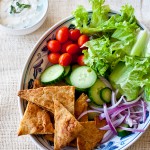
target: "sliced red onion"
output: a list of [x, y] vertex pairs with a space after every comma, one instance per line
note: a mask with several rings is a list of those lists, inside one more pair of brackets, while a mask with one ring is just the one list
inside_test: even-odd
[[[112, 117], [114, 117], [121, 113], [122, 111], [126, 110], [127, 108], [134, 107], [134, 106], [137, 106], [139, 103], [135, 103], [135, 104], [134, 103], [133, 104], [128, 104], [128, 105], [120, 106], [120, 108], [118, 108], [118, 110], [113, 110], [108, 112], [109, 114], [112, 114]], [[116, 109], [117, 109], [117, 108]]]
[[101, 76], [99, 78], [103, 81], [105, 85], [111, 89], [112, 89], [112, 87], [108, 80]]
[[144, 101], [141, 101], [142, 106], [143, 110], [143, 119], [142, 117], [144, 124], [146, 120], [146, 107]]
[[94, 110], [96, 110], [102, 112], [104, 111], [103, 108], [98, 107], [100, 108], [98, 108], [91, 105], [89, 107]]
[[112, 106], [115, 105], [116, 101], [116, 95], [114, 91], [112, 91], [111, 102]]
[[[119, 114], [123, 111], [127, 109], [138, 105], [139, 104], [140, 104], [137, 100], [135, 103], [129, 104], [126, 105], [122, 104], [121, 105], [116, 107], [112, 109], [110, 109], [108, 110], [108, 114], [111, 115], [111, 113], [113, 118]], [[100, 119], [104, 119], [105, 118], [105, 114], [103, 113], [101, 114], [100, 115]]]
[[142, 111], [138, 111], [134, 112], [129, 112], [132, 114], [139, 114], [144, 112]]
[[139, 123], [135, 124], [134, 123], [133, 128], [137, 129], [138, 128], [138, 124]]
[[119, 128], [121, 128], [123, 130], [134, 132], [144, 132], [146, 130], [142, 129], [132, 128], [128, 128], [119, 126]]
[[123, 99], [126, 105], [132, 104], [135, 103], [141, 99], [141, 95], [136, 98], [136, 99], [129, 102], [123, 97]]
[[89, 99], [87, 99], [86, 102], [91, 102], [91, 100]]
[[130, 117], [130, 113], [131, 114], [129, 107], [128, 110], [127, 114], [128, 112], [128, 114], [125, 120], [125, 121], [131, 128], [133, 125], [133, 121]]
[[[122, 101], [123, 96], [121, 96], [121, 97], [116, 104], [112, 106], [107, 108], [109, 110], [113, 109], [119, 105]], [[92, 106], [88, 106], [91, 108], [95, 110], [97, 110], [103, 112], [104, 112], [104, 109], [103, 108], [99, 108]], [[103, 114], [104, 115], [103, 113], [102, 117], [103, 115], [102, 120], [104, 118]]]
[[137, 121], [140, 121], [141, 120], [141, 116], [137, 117], [137, 116], [133, 118], [131, 118]]
[[114, 135], [112, 131], [110, 130], [108, 130], [104, 135], [102, 140], [101, 143], [101, 144], [106, 142], [111, 139]]
[[127, 119], [126, 117], [126, 122], [131, 128], [133, 125], [133, 120], [129, 117]]
[[80, 119], [85, 115], [89, 113], [102, 113], [100, 111], [94, 110], [86, 110], [88, 111], [84, 111], [77, 119], [78, 121]]
[[[125, 120], [126, 116], [124, 116], [124, 117], [116, 120], [111, 123], [115, 126], [113, 127], [117, 127]], [[105, 126], [99, 129], [102, 130], [111, 130], [110, 126], [108, 125]]]
[[106, 104], [104, 104], [104, 113], [106, 117], [106, 120], [112, 131], [116, 136], [117, 134], [117, 132], [113, 124], [112, 123], [108, 113]]

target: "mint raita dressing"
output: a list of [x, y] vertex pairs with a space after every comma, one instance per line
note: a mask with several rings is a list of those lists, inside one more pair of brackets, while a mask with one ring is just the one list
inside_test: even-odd
[[20, 29], [27, 28], [35, 24], [40, 20], [43, 15], [44, 9], [43, 4], [43, 0], [0, 0], [0, 24], [7, 27], [14, 29]]

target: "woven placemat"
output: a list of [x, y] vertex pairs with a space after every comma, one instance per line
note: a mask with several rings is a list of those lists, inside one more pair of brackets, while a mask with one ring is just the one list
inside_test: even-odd
[[[34, 45], [44, 32], [57, 22], [71, 14], [72, 10], [74, 10], [78, 4], [83, 4], [88, 10], [90, 7], [87, 0], [82, 0], [78, 1], [74, 0], [49, 0], [49, 7], [48, 16], [44, 24], [35, 32], [29, 35], [23, 36], [11, 36], [4, 33], [0, 32], [0, 150], [38, 150], [38, 149], [28, 136], [24, 136], [20, 137], [17, 136], [17, 129], [20, 121], [20, 117], [19, 112], [17, 101], [18, 101], [17, 97], [17, 93], [23, 68], [26, 61]], [[150, 15], [149, 17], [150, 1], [148, 0], [144, 0], [144, 2], [135, 0], [128, 0], [128, 3], [130, 3], [134, 6], [136, 14], [140, 21], [142, 21], [150, 30]], [[149, 141], [150, 134], [150, 127], [139, 140], [127, 150], [148, 150], [150, 146], [150, 139]], [[109, 3], [112, 9], [119, 10], [120, 6], [126, 2], [123, 0], [107, 0], [106, 3]]]

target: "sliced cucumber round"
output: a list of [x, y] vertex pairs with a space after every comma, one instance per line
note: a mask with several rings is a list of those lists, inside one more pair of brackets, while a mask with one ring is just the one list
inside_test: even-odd
[[72, 72], [70, 76], [70, 80], [72, 85], [76, 87], [76, 88], [81, 90], [89, 88], [94, 84], [97, 78], [97, 76], [94, 70], [87, 66], [81, 66], [72, 71]]
[[64, 67], [65, 70], [64, 77], [68, 75], [70, 73], [71, 69], [71, 67], [69, 66]]
[[54, 65], [49, 67], [42, 73], [40, 78], [41, 82], [42, 83], [47, 85], [48, 84], [56, 83], [57, 82], [61, 80], [64, 75], [65, 71], [64, 67], [58, 64]]
[[106, 87], [100, 90], [100, 97], [104, 102], [109, 103], [111, 102], [112, 90], [108, 87]]
[[96, 104], [99, 105], [103, 105], [105, 103], [100, 97], [100, 90], [106, 87], [107, 86], [103, 83], [104, 82], [99, 79], [97, 79], [94, 85], [89, 89], [88, 94], [89, 98]]

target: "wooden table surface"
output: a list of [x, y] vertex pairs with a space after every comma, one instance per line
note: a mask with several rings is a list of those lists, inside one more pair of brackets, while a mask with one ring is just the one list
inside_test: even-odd
[[[0, 150], [38, 150], [38, 149], [28, 136], [17, 137], [17, 133], [16, 135], [20, 119], [19, 111], [17, 101], [17, 95], [18, 87], [20, 80], [22, 70], [27, 59], [34, 45], [44, 32], [48, 29], [53, 25], [62, 19], [70, 15], [72, 11], [76, 8], [76, 6], [80, 4], [84, 5], [87, 9], [91, 10], [88, 0], [49, 0], [49, 5], [48, 16], [44, 24], [38, 30], [31, 34], [24, 36], [11, 36], [4, 33], [0, 32], [0, 87]], [[144, 24], [150, 29], [150, 0], [106, 0], [106, 4], [110, 5], [111, 9], [118, 11], [123, 4], [127, 3], [132, 4], [135, 9], [135, 13], [138, 20]], [[147, 130], [138, 141], [133, 144], [128, 150], [150, 150], [150, 127]]]

